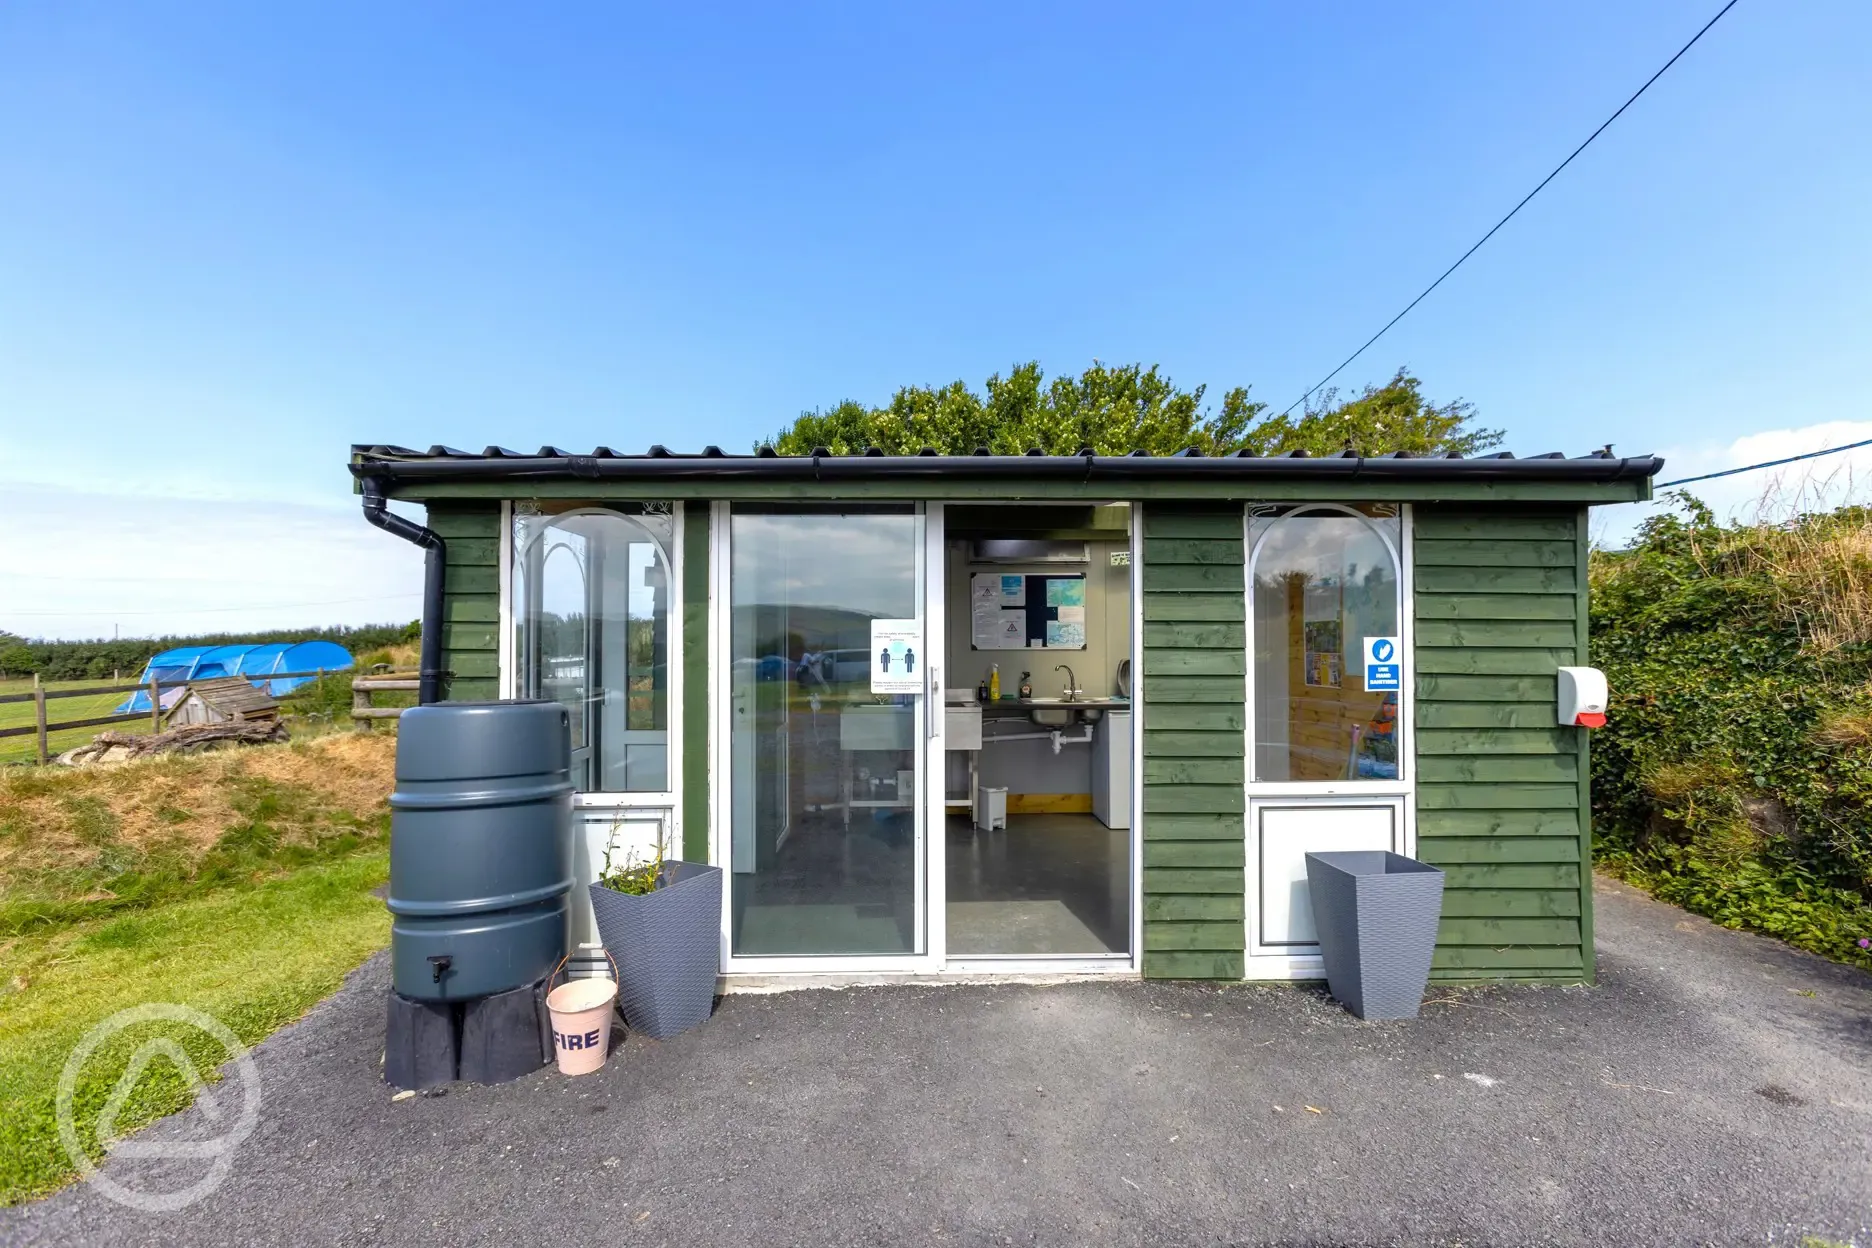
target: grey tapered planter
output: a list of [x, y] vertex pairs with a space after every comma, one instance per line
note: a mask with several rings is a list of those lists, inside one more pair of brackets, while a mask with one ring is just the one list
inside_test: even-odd
[[1416, 1018], [1428, 978], [1440, 918], [1444, 872], [1414, 859], [1387, 851], [1344, 851], [1306, 854], [1309, 894], [1331, 994], [1358, 1017], [1368, 1019]]
[[663, 885], [646, 895], [627, 895], [594, 883], [589, 888], [600, 938], [617, 965], [620, 1005], [629, 1028], [651, 1038], [666, 1039], [710, 1017], [719, 972], [723, 874], [720, 867], [670, 860], [662, 868]]

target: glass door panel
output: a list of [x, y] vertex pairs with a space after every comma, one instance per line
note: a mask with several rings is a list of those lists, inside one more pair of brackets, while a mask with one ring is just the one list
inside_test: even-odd
[[920, 618], [921, 519], [911, 507], [829, 511], [738, 507], [731, 511], [729, 577], [730, 856], [732, 871], [731, 952], [735, 957], [916, 955], [925, 947], [920, 875], [922, 695], [875, 695], [870, 692], [871, 620]]
[[1254, 750], [1252, 779], [1257, 782], [1395, 781], [1401, 776], [1397, 741], [1398, 693], [1366, 690], [1359, 660], [1366, 637], [1396, 637], [1400, 630], [1399, 519], [1394, 515], [1369, 515], [1347, 508], [1321, 506], [1255, 517], [1249, 528], [1253, 638]]
[[516, 515], [513, 529], [519, 695], [560, 701], [570, 715], [575, 783], [582, 792], [658, 793], [670, 790], [668, 761], [670, 565], [674, 520], [667, 507], [645, 504], [634, 509], [578, 507]]

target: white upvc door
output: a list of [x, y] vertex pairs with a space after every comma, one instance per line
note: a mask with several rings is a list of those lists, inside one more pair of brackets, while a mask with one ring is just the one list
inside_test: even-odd
[[[664, 756], [662, 789], [582, 789], [573, 795], [573, 894], [569, 900], [567, 946], [573, 974], [599, 974], [605, 961], [589, 947], [599, 940], [586, 889], [601, 873], [608, 855], [615, 864], [658, 857], [680, 858], [683, 841], [680, 810], [674, 790], [683, 769], [683, 592], [684, 509], [671, 507], [669, 542], [658, 547], [664, 581], [666, 716], [665, 728], [651, 732], [613, 732], [628, 748], [662, 749]], [[500, 506], [498, 639], [498, 690], [502, 699], [529, 695], [523, 665], [522, 633], [529, 613], [516, 563], [516, 516], [539, 514], [536, 503], [505, 500]], [[614, 684], [608, 687], [587, 687], [579, 699], [595, 715], [628, 695]], [[575, 776], [591, 776], [589, 745], [574, 751]], [[598, 612], [587, 610], [588, 630]], [[525, 587], [527, 596], [536, 596], [538, 587]]]
[[[1277, 628], [1294, 635], [1286, 616], [1294, 604], [1284, 603], [1279, 614], [1257, 599], [1257, 584], [1267, 593], [1307, 593], [1297, 578], [1283, 591], [1272, 588], [1279, 575], [1296, 569], [1258, 567], [1268, 533], [1257, 529], [1252, 512], [1245, 520], [1247, 650], [1245, 979], [1316, 979], [1324, 976], [1306, 885], [1306, 853], [1380, 848], [1407, 855], [1415, 854], [1415, 766], [1413, 737], [1414, 663], [1411, 514], [1408, 504], [1399, 508], [1394, 534], [1374, 528], [1394, 562], [1401, 673], [1393, 711], [1396, 775], [1384, 778], [1362, 778], [1357, 768], [1358, 736], [1352, 736], [1345, 777], [1334, 779], [1259, 779], [1262, 760], [1300, 752], [1294, 717], [1283, 715], [1291, 694], [1279, 665], [1265, 664], [1263, 678], [1257, 683], [1257, 633]], [[1358, 640], [1344, 633], [1348, 612], [1338, 612], [1340, 663], [1348, 663]], [[1304, 515], [1355, 517], [1355, 509], [1334, 505], [1293, 509]], [[1305, 643], [1309, 608], [1302, 602], [1300, 639]], [[1302, 651], [1303, 680], [1312, 660]]]

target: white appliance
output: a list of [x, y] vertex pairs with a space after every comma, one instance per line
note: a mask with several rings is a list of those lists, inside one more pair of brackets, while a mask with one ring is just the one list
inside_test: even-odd
[[1104, 825], [1113, 829], [1129, 829], [1131, 824], [1132, 760], [1132, 714], [1128, 709], [1106, 711], [1097, 723], [1092, 747], [1091, 780], [1093, 812]]

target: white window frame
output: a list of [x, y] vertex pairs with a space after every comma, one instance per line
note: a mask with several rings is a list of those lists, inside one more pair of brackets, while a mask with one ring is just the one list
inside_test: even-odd
[[[574, 809], [656, 812], [661, 818], [664, 854], [672, 858], [680, 857], [683, 838], [680, 803], [676, 799], [683, 767], [683, 576], [681, 562], [683, 558], [686, 510], [680, 501], [670, 500], [673, 525], [671, 544], [666, 554], [669, 569], [667, 643], [669, 678], [667, 725], [667, 787], [660, 791], [577, 792], [573, 797]], [[501, 501], [502, 538], [499, 547], [499, 634], [498, 644], [499, 690], [501, 698], [515, 698], [518, 694], [518, 659], [515, 649], [514, 561], [513, 556], [515, 500]], [[603, 509], [614, 501], [637, 502], [640, 500], [577, 499], [578, 503]]]

